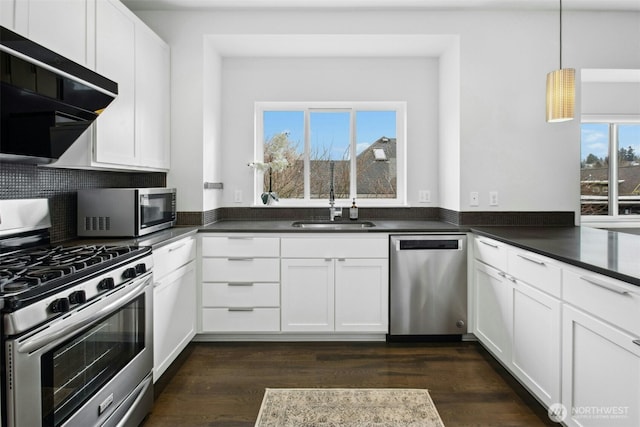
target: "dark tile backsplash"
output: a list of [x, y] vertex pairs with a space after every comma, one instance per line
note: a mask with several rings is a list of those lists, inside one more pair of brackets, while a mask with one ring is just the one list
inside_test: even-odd
[[[154, 172], [122, 172], [64, 169], [14, 163], [0, 162], [0, 199], [49, 198], [52, 224], [51, 239], [54, 243], [76, 238], [77, 234], [76, 228], [77, 190], [87, 188], [120, 187], [166, 187], [166, 174]], [[460, 212], [439, 208], [413, 208], [359, 208], [359, 218], [367, 220], [383, 219], [416, 220], [441, 220], [452, 224], [468, 226], [474, 225], [549, 226], [574, 226], [574, 212]], [[221, 220], [284, 220], [304, 218], [313, 219], [325, 219], [328, 215], [328, 208], [288, 208], [252, 207], [234, 208], [225, 207], [203, 212], [177, 212], [177, 225], [204, 225]], [[348, 216], [348, 210], [343, 213]]]
[[[426, 208], [412, 207], [410, 208], [359, 208], [359, 218], [365, 220], [438, 220], [461, 226], [498, 225], [503, 226], [574, 226], [574, 212], [461, 212], [440, 208]], [[328, 219], [328, 208], [292, 208], [248, 207], [232, 208], [224, 207], [218, 209], [202, 212], [178, 212], [178, 225], [184, 225], [199, 226], [222, 220], [248, 220], [252, 221], [267, 220]], [[348, 215], [346, 208], [342, 215]]]
[[147, 173], [140, 173], [66, 169], [60, 169], [48, 167], [15, 163], [0, 162], [0, 199], [48, 198], [49, 202], [52, 222], [51, 239], [53, 243], [75, 238], [77, 234], [76, 227], [77, 189], [111, 187], [166, 187], [166, 174], [153, 172]]

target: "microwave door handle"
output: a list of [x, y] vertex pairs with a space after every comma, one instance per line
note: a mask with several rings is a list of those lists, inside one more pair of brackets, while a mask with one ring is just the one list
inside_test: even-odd
[[[39, 338], [29, 338], [22, 343], [18, 342], [16, 350], [20, 353], [30, 353], [38, 350], [58, 340], [66, 337], [72, 334], [81, 328], [92, 323], [110, 313], [128, 301], [132, 300], [144, 292], [144, 288], [151, 281], [151, 275], [147, 275], [136, 283], [131, 285], [127, 291], [116, 300], [101, 308], [96, 312], [92, 313], [88, 309], [85, 314], [78, 318], [74, 319], [72, 323], [56, 329], [45, 329]], [[70, 322], [74, 317], [69, 317]]]

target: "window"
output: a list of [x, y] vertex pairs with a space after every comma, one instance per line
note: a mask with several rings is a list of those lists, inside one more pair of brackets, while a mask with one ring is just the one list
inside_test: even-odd
[[264, 162], [256, 168], [256, 199], [260, 205], [270, 199], [264, 195], [275, 192], [280, 204], [291, 206], [315, 206], [327, 204], [332, 181], [336, 200], [346, 202], [356, 197], [359, 205], [401, 205], [405, 203], [404, 153], [405, 141], [405, 104], [396, 102], [374, 103], [256, 103], [256, 159]]
[[633, 123], [603, 122], [583, 123], [581, 125], [581, 175], [580, 179], [581, 193], [581, 215], [592, 217], [602, 216], [611, 219], [621, 219], [627, 216], [640, 215], [640, 124]]

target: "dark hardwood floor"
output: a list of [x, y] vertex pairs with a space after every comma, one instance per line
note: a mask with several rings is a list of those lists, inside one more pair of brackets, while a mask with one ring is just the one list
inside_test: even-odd
[[185, 426], [254, 426], [265, 388], [306, 388], [329, 387], [388, 388], [424, 388], [428, 389], [446, 427], [465, 426], [559, 426], [550, 421], [545, 410], [476, 342], [455, 343], [192, 343], [156, 384], [156, 401], [152, 412], [144, 423], [144, 427]]

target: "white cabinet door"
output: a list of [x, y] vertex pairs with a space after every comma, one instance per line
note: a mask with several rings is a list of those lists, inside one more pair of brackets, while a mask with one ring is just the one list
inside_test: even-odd
[[639, 338], [629, 334], [564, 303], [563, 310], [563, 358], [562, 370], [563, 380], [562, 403], [567, 410], [566, 425], [573, 427], [636, 427], [640, 425], [640, 345], [633, 342]]
[[170, 125], [170, 60], [169, 47], [155, 34], [142, 23], [137, 23], [135, 27], [135, 138], [139, 148], [138, 166], [160, 169], [169, 169], [170, 163]]
[[384, 259], [335, 259], [335, 331], [342, 331], [388, 332], [388, 261]]
[[94, 6], [85, 0], [27, 0], [28, 7], [21, 9], [28, 13], [27, 21], [28, 29], [26, 36], [32, 40], [59, 54], [91, 69], [94, 65], [88, 63], [88, 55], [90, 50], [88, 34], [88, 8]]
[[550, 296], [518, 280], [513, 284], [511, 297], [513, 325], [511, 367], [515, 375], [540, 399], [548, 406], [560, 402], [560, 388], [561, 378], [560, 374], [561, 358], [560, 348], [561, 340], [561, 302], [556, 298]]
[[281, 264], [281, 331], [298, 331], [303, 332], [334, 331], [334, 264], [332, 259], [282, 259]]
[[196, 327], [196, 291], [195, 260], [169, 274], [155, 284], [154, 290], [153, 331], [154, 364], [153, 375], [154, 383], [159, 378], [195, 335]]
[[96, 137], [94, 149], [94, 161], [118, 165], [136, 165], [136, 151], [134, 129], [134, 116], [135, 94], [134, 90], [135, 72], [135, 25], [133, 21], [126, 13], [120, 3], [110, 0], [101, 0], [96, 3], [96, 71], [108, 78], [118, 83], [118, 95], [115, 99], [96, 120]]
[[4, 27], [12, 30], [18, 32], [15, 28], [14, 21], [15, 6], [16, 0], [0, 0], [0, 25]]
[[511, 307], [509, 301], [511, 291], [510, 286], [503, 273], [476, 260], [474, 264], [474, 268], [475, 314], [475, 327], [474, 332], [477, 338], [500, 360], [508, 365], [511, 352], [510, 346], [511, 328]]

